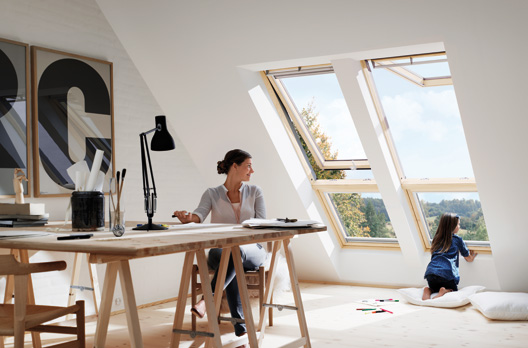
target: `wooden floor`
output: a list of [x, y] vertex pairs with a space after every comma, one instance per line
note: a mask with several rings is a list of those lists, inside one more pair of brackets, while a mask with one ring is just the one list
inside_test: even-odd
[[[528, 322], [516, 322], [490, 321], [480, 314], [471, 304], [457, 309], [445, 309], [414, 306], [403, 301], [398, 303], [390, 303], [382, 307], [394, 313], [365, 314], [355, 309], [363, 307], [359, 301], [363, 299], [382, 298], [401, 298], [395, 290], [390, 289], [302, 283], [301, 288], [312, 345], [316, 348], [323, 347], [408, 347], [528, 347]], [[139, 310], [145, 348], [168, 347], [175, 308], [175, 302], [166, 303]], [[274, 326], [267, 328], [264, 343], [265, 348], [278, 347], [298, 338], [299, 334], [295, 312], [284, 310], [280, 312], [275, 310]], [[125, 314], [111, 316], [108, 338], [106, 347], [129, 347]], [[223, 323], [221, 327], [224, 344], [232, 342], [235, 337], [230, 324]], [[87, 332], [87, 347], [92, 347], [95, 324], [94, 320], [88, 320], [86, 328]], [[275, 303], [292, 304], [293, 300], [290, 293], [286, 292], [277, 295]], [[203, 341], [185, 338], [180, 347], [203, 347]], [[55, 340], [52, 336], [42, 335], [44, 345]], [[199, 330], [207, 331], [205, 320], [199, 320]], [[190, 328], [190, 316], [186, 315], [185, 328]], [[258, 314], [255, 307], [254, 316]], [[7, 340], [6, 348], [11, 341]]]

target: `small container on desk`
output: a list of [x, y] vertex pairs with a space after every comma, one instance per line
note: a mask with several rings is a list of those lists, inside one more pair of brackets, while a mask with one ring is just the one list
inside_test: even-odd
[[102, 192], [98, 191], [73, 191], [71, 198], [72, 228], [73, 231], [103, 231], [105, 226], [104, 215], [104, 196]]
[[125, 232], [125, 213], [124, 198], [123, 194], [116, 189], [117, 182], [115, 178], [110, 178], [109, 187], [109, 229], [114, 235], [118, 237], [122, 236]]

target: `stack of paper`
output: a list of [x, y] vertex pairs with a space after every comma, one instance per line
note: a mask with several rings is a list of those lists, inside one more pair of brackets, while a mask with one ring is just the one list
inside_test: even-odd
[[45, 204], [39, 203], [28, 203], [18, 204], [0, 203], [0, 227], [16, 227], [39, 226], [46, 225], [50, 214], [45, 213]]

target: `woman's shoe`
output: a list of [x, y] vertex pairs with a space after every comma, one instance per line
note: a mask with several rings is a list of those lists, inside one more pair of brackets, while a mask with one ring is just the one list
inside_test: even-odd
[[[237, 348], [247, 348], [249, 347], [247, 343], [244, 344], [236, 347]], [[241, 337], [247, 334], [245, 331], [244, 333], [243, 333], [239, 335], [237, 335], [237, 337]]]
[[206, 310], [205, 306], [205, 302], [202, 298], [194, 307], [191, 308], [191, 313], [201, 319], [204, 318]]

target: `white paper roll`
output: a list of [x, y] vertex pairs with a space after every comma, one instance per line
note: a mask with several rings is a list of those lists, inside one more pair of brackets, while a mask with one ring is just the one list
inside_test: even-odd
[[95, 185], [100, 169], [104, 153], [102, 150], [96, 150], [95, 154], [94, 159], [90, 173], [86, 186], [85, 191], [90, 191], [94, 190]]
[[86, 183], [86, 178], [90, 172], [89, 168], [85, 160], [83, 160], [73, 164], [73, 165], [67, 168], [67, 172], [70, 177], [73, 181], [75, 185], [75, 191], [83, 191]]

